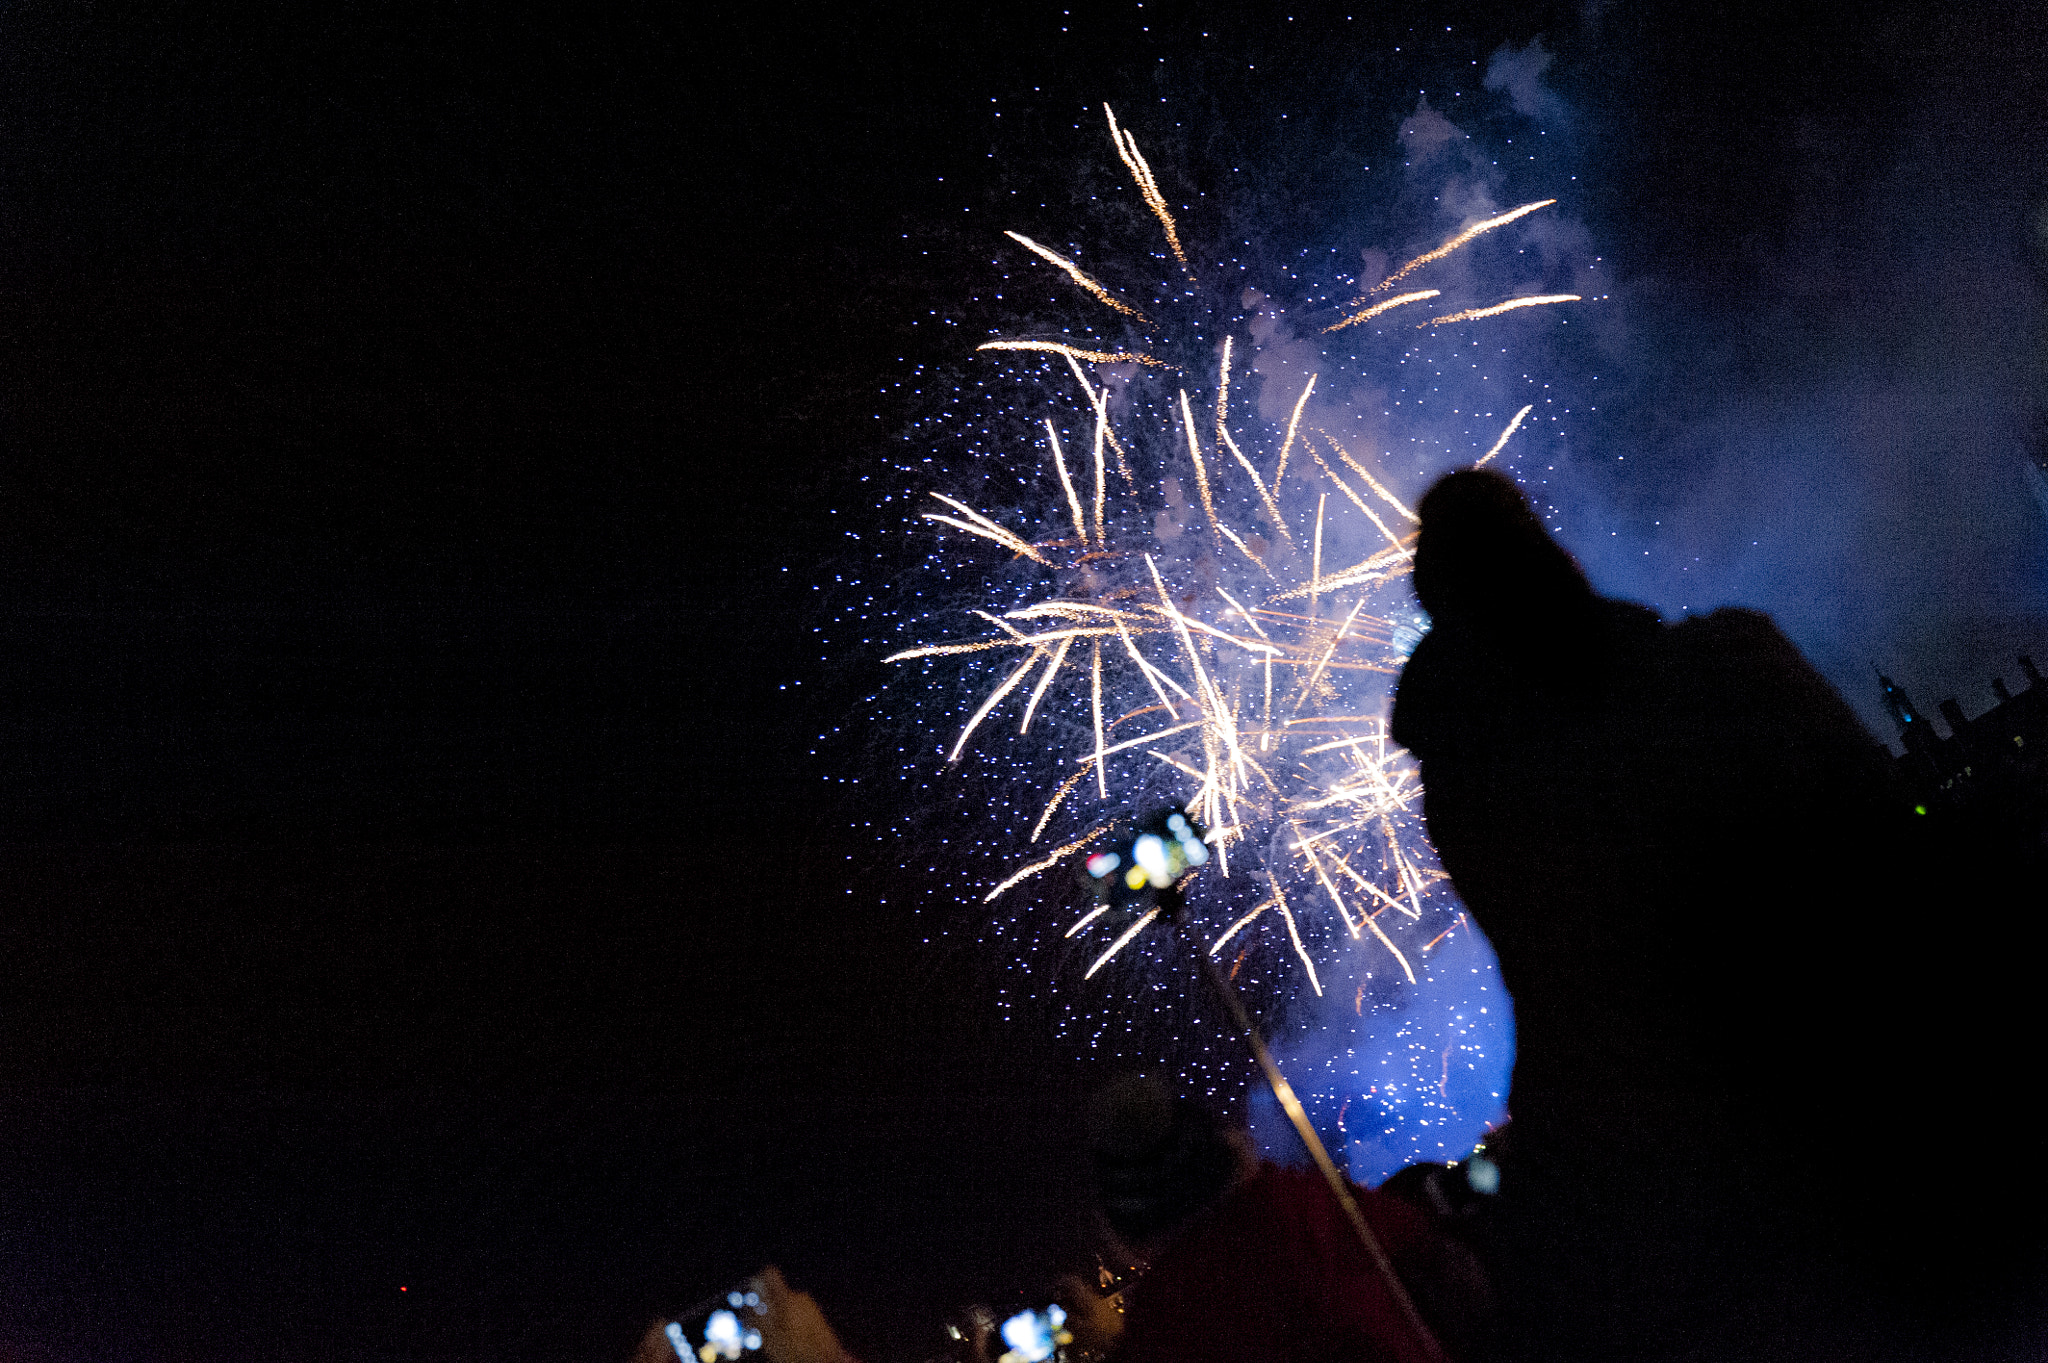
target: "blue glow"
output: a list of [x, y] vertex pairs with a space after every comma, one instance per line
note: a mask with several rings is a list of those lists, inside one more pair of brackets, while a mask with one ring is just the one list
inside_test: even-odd
[[[1452, 932], [1419, 965], [1427, 988], [1385, 987], [1385, 980], [1358, 977], [1330, 981], [1309, 1035], [1274, 1038], [1277, 1057], [1326, 1147], [1361, 1184], [1375, 1185], [1411, 1163], [1463, 1160], [1504, 1118], [1515, 1047], [1512, 1014], [1490, 944], [1468, 924]], [[1253, 1136], [1265, 1156], [1304, 1168], [1309, 1156], [1268, 1090], [1256, 1086], [1248, 1102]]]

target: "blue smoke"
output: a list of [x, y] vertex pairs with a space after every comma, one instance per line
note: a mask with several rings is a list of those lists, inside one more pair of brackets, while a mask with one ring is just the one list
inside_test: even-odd
[[[1326, 984], [1326, 1006], [1306, 1032], [1277, 1038], [1281, 1065], [1324, 1145], [1356, 1181], [1371, 1186], [1411, 1163], [1459, 1160], [1505, 1118], [1515, 1044], [1512, 1011], [1491, 946], [1467, 919], [1436, 944], [1418, 966], [1423, 988], [1358, 973]], [[1251, 1131], [1263, 1155], [1280, 1163], [1305, 1168], [1309, 1155], [1270, 1090], [1259, 1084], [1251, 1092], [1248, 1104]]]

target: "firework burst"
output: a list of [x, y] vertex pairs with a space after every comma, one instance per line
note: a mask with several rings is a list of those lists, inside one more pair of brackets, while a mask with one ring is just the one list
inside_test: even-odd
[[[1355, 1177], [1372, 1181], [1415, 1159], [1455, 1158], [1502, 1112], [1513, 1020], [1488, 943], [1465, 916], [1424, 835], [1418, 768], [1385, 732], [1392, 682], [1427, 625], [1409, 591], [1419, 489], [1449, 468], [1529, 457], [1533, 411], [1550, 437], [1560, 408], [1500, 337], [1532, 333], [1591, 271], [1553, 242], [1577, 240], [1569, 223], [1532, 231], [1548, 200], [1505, 212], [1472, 180], [1436, 180], [1425, 203], [1466, 205], [1446, 229], [1395, 260], [1363, 248], [1367, 278], [1312, 271], [1195, 220], [1134, 129], [1111, 122], [1122, 188], [1077, 180], [1074, 194], [1121, 223], [1107, 252], [1029, 221], [1006, 224], [1003, 287], [1050, 300], [1054, 312], [983, 336], [973, 379], [916, 391], [942, 406], [913, 424], [902, 495], [923, 568], [870, 584], [861, 619], [888, 620], [899, 683], [869, 740], [888, 743], [907, 794], [893, 846], [921, 860], [947, 936], [974, 943], [958, 964], [1006, 1011], [1021, 1004], [1096, 1057], [1166, 1067], [1191, 1092], [1247, 1097], [1255, 1135], [1266, 1121], [1240, 1046], [1186, 957], [1193, 936], [1271, 1037], [1309, 1114]], [[1214, 853], [1190, 883], [1181, 928], [1132, 907], [1099, 905], [1076, 867], [1129, 820], [1183, 806], [1206, 831]], [[1513, 269], [1517, 286], [1487, 295], [1482, 280]]]
[[[1003, 553], [1037, 571], [1023, 604], [971, 612], [982, 628], [974, 637], [924, 643], [889, 656], [890, 663], [985, 653], [1009, 658], [946, 750], [958, 764], [984, 732], [1010, 721], [1027, 736], [1038, 722], [1051, 770], [1025, 844], [1058, 845], [1025, 857], [986, 894], [990, 903], [1052, 875], [1118, 817], [1159, 801], [1185, 805], [1207, 828], [1216, 855], [1190, 897], [1212, 954], [1234, 951], [1236, 964], [1261, 943], [1288, 954], [1310, 991], [1325, 992], [1317, 954], [1349, 945], [1378, 953], [1382, 969], [1417, 985], [1429, 954], [1464, 922], [1423, 833], [1416, 765], [1386, 734], [1388, 689], [1420, 627], [1407, 596], [1416, 517], [1370, 464], [1313, 418], [1316, 373], [1302, 380], [1283, 430], [1254, 431], [1230, 410], [1237, 337], [1225, 332], [1209, 372], [1193, 373], [1186, 358], [1202, 348], [1174, 335], [1172, 305], [1202, 298], [1193, 288], [1167, 291], [1152, 317], [1065, 257], [1014, 231], [1007, 234], [1132, 329], [1115, 350], [1031, 337], [995, 338], [979, 349], [1059, 356], [1088, 418], [1065, 433], [1046, 416], [1037, 450], [1062, 492], [1061, 532], [1050, 538], [936, 490], [925, 519], [961, 536], [960, 553]], [[1540, 201], [1476, 222], [1373, 285], [1327, 333], [1442, 296], [1430, 287], [1370, 301], [1394, 282], [1555, 201]], [[1172, 211], [1134, 137], [1106, 108], [1112, 139], [1188, 284], [1194, 279]], [[1093, 977], [1138, 937], [1145, 923], [1098, 909], [1076, 913], [1063, 938], [1100, 937], [1083, 975]], [[1425, 317], [1420, 326], [1447, 325], [1577, 297], [1537, 294]], [[1495, 457], [1529, 411], [1523, 407], [1477, 463]], [[1085, 700], [1045, 724], [1048, 696]], [[1124, 399], [1123, 430], [1111, 415], [1113, 389]], [[1133, 391], [1145, 373], [1159, 375], [1150, 394]], [[1141, 484], [1134, 464], [1159, 475]]]

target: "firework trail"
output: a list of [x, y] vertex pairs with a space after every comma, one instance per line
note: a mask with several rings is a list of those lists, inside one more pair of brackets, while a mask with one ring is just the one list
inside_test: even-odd
[[1373, 286], [1367, 296], [1387, 289], [1413, 271], [1449, 256], [1483, 234], [1557, 202], [1553, 199], [1546, 199], [1521, 206], [1502, 214], [1467, 227], [1440, 246], [1411, 260]]
[[1105, 103], [1104, 110], [1108, 120], [1112, 139], [1122, 160], [1131, 173], [1144, 200], [1162, 225], [1171, 251], [1184, 272], [1192, 279], [1193, 273], [1180, 240], [1176, 224], [1149, 166], [1139, 151], [1134, 136], [1119, 127], [1110, 106]]
[[1483, 467], [1499, 454], [1518, 429], [1533, 408], [1532, 404], [1523, 407], [1519, 410], [1493, 446], [1477, 461], [1476, 466]]
[[1371, 319], [1398, 307], [1440, 296], [1441, 290], [1428, 289], [1407, 293], [1375, 303], [1324, 329], [1325, 333], [1331, 333]]
[[1491, 317], [1522, 308], [1568, 302], [1580, 301], [1580, 295], [1563, 294], [1520, 297], [1489, 306], [1462, 310], [1432, 318], [1422, 325], [1435, 326]]
[[1166, 362], [1154, 356], [1130, 352], [1108, 352], [1085, 349], [1050, 341], [1018, 340], [985, 342], [976, 349], [987, 351], [1034, 351], [1058, 354], [1073, 359], [1105, 364], [1135, 363], [1158, 367], [1167, 367]]
[[1027, 237], [1014, 231], [1006, 231], [1005, 235], [1063, 271], [1087, 292], [1112, 309], [1143, 322], [1148, 321], [1142, 313], [1114, 296], [1108, 289], [1081, 270], [1070, 261]]
[[[1231, 386], [1244, 367], [1237, 336], [1224, 329], [1213, 344], [1174, 309], [1204, 308], [1198, 294], [1153, 297], [1144, 311], [1064, 256], [1013, 230], [1008, 236], [1102, 305], [1125, 334], [1113, 343], [1015, 337], [986, 340], [978, 350], [1058, 355], [1081, 396], [1074, 426], [1042, 416], [1030, 460], [1058, 489], [1056, 532], [1009, 504], [929, 492], [946, 509], [922, 512], [968, 556], [1006, 558], [1010, 596], [969, 612], [977, 632], [897, 650], [889, 663], [1000, 653], [1003, 663], [943, 752], [958, 765], [1016, 712], [1016, 733], [1037, 735], [1039, 787], [1008, 869], [979, 899], [1074, 904], [1054, 926], [1081, 979], [1116, 977], [1117, 962], [1153, 931], [1153, 918], [1085, 903], [1065, 865], [1123, 818], [1178, 804], [1205, 827], [1215, 855], [1189, 889], [1190, 919], [1209, 953], [1235, 977], [1251, 958], [1289, 967], [1296, 985], [1320, 998], [1338, 973], [1424, 990], [1438, 961], [1473, 971], [1472, 934], [1424, 835], [1418, 767], [1386, 734], [1391, 685], [1420, 631], [1407, 584], [1418, 517], [1389, 487], [1378, 457], [1331, 434], [1338, 410], [1315, 411], [1319, 372], [1295, 375], [1284, 398], [1285, 428], [1238, 416]], [[1190, 282], [1195, 278], [1176, 224], [1131, 133], [1107, 113], [1115, 149]], [[1373, 292], [1552, 202], [1546, 199], [1469, 226], [1376, 285]], [[1352, 306], [1317, 330], [1334, 333], [1442, 296], [1428, 287]], [[1420, 325], [1443, 326], [1570, 298], [1548, 294], [1440, 313]], [[1524, 406], [1485, 451], [1462, 462], [1495, 459], [1530, 413]]]

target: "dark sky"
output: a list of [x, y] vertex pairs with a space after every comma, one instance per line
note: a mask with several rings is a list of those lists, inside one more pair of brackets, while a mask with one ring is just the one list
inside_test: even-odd
[[[1423, 84], [1541, 36], [1556, 59], [1545, 78], [1587, 188], [1571, 208], [1622, 279], [1616, 407], [1653, 473], [1627, 485], [1591, 462], [1566, 503], [1573, 534], [1608, 525], [1666, 559], [1724, 554], [1714, 590], [1772, 608], [1830, 671], [1892, 641], [1887, 667], [1956, 690], [2022, 647], [2045, 651], [2041, 535], [2023, 494], [1949, 497], [2040, 450], [2039, 287], [2018, 264], [2042, 155], [2041, 31], [2024, 19], [1879, 5], [1800, 19], [1792, 6], [1608, 8], [1137, 6], [1020, 7], [588, 9], [537, 19], [461, 4], [169, 12], [27, 4], [0, 10], [0, 1278], [0, 1354], [11, 1359], [622, 1357], [648, 1316], [777, 1258], [819, 1293], [865, 1357], [918, 1356], [945, 1311], [974, 1295], [1026, 1290], [1085, 1250], [1071, 1119], [1092, 1075], [1026, 1013], [1006, 1021], [981, 975], [921, 953], [924, 928], [878, 903], [836, 779], [861, 759], [841, 730], [886, 675], [869, 650], [819, 656], [815, 600], [874, 502], [858, 481], [907, 416], [872, 400], [909, 365], [960, 365], [957, 340], [913, 323], [974, 293], [978, 224], [1070, 107], [1171, 96], [1216, 121], [1262, 117], [1284, 99], [1362, 143], [1388, 142]], [[1891, 461], [1857, 448], [1747, 465], [1854, 416]], [[1650, 593], [1667, 581], [1577, 545], [1604, 586]], [[1899, 412], [1939, 389], [1958, 455]], [[1810, 552], [1810, 507], [1860, 507]], [[1981, 560], [2025, 549], [1975, 606]], [[1943, 366], [1981, 346], [1961, 399]], [[1753, 528], [1771, 556], [1725, 556]], [[1989, 522], [1976, 556], [1946, 546]]]

